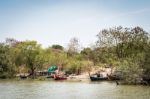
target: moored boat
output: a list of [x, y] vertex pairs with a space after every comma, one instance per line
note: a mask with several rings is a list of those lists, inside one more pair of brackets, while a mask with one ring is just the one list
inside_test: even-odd
[[54, 78], [54, 80], [67, 80], [67, 77], [55, 75]]
[[105, 78], [102, 74], [98, 73], [95, 73], [97, 74], [90, 75], [91, 82], [92, 81], [98, 81], [107, 80], [108, 79], [107, 75]]
[[25, 75], [20, 75], [21, 80], [22, 79], [26, 79], [28, 77]]
[[101, 81], [109, 79], [106, 77], [98, 77], [90, 76], [91, 81]]
[[142, 77], [142, 83], [145, 85], [150, 85], [150, 77], [145, 75]]

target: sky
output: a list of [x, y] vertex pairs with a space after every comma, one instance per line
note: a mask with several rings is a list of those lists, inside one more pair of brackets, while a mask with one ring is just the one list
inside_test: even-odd
[[109, 28], [117, 26], [130, 27], [140, 26], [141, 27], [148, 32], [150, 32], [150, 0], [0, 0], [0, 42], [4, 42], [6, 38], [12, 38], [16, 39], [20, 41], [25, 40], [35, 40], [39, 43], [44, 47], [50, 46], [54, 44], [60, 44], [66, 48], [71, 38], [75, 37], [78, 38], [82, 47], [86, 47], [90, 46], [95, 43], [97, 39], [96, 36], [100, 30]]

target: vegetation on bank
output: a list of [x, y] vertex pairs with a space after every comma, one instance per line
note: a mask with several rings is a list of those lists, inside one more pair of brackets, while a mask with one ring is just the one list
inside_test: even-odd
[[72, 38], [69, 43], [67, 49], [62, 46], [57, 44], [47, 48], [42, 48], [40, 44], [39, 44], [35, 41], [18, 41], [14, 39], [10, 38], [7, 38], [5, 42], [0, 43], [0, 78], [11, 78], [15, 76], [16, 74], [20, 72], [20, 67], [24, 67], [24, 68], [21, 72], [27, 72], [31, 74], [29, 75], [34, 76], [35, 72], [34, 71], [47, 69], [50, 65], [56, 65], [61, 66], [63, 71], [67, 73], [74, 73], [79, 74], [82, 72], [90, 71], [90, 68], [96, 66], [104, 66], [100, 64], [108, 64], [106, 65], [110, 67], [122, 72], [123, 78], [123, 80], [128, 83], [134, 83], [139, 82], [141, 78], [145, 77], [149, 77], [150, 73], [150, 42], [149, 33], [145, 31], [140, 27], [128, 28], [124, 28], [120, 26], [118, 27], [117, 27], [106, 29], [101, 30], [97, 35], [97, 40], [93, 47], [83, 48], [85, 49], [80, 50], [79, 46], [79, 40], [76, 38]]

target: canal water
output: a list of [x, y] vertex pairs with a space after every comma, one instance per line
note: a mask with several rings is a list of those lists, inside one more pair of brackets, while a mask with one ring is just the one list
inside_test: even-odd
[[62, 81], [64, 82], [54, 81], [29, 81], [25, 80], [19, 81], [14, 81], [0, 80], [0, 99], [150, 99], [150, 87], [148, 86], [143, 86], [125, 85], [120, 85], [118, 87], [115, 83], [111, 82], [89, 82], [91, 81], [83, 82], [70, 82]]

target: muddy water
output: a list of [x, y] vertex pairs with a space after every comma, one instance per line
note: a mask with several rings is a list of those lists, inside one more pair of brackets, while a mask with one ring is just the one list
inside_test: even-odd
[[116, 84], [112, 82], [89, 82], [91, 81], [83, 82], [65, 82], [45, 81], [29, 81], [25, 80], [21, 81], [16, 81], [0, 80], [0, 99], [150, 99], [150, 87], [146, 86], [140, 86], [126, 85], [122, 85], [116, 86]]

